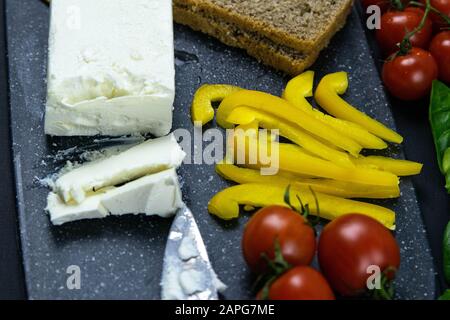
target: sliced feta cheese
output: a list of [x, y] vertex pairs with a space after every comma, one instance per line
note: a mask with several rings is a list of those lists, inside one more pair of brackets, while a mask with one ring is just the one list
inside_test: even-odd
[[55, 225], [61, 225], [68, 222], [77, 220], [102, 218], [106, 217], [109, 213], [101, 203], [101, 199], [102, 195], [97, 195], [89, 197], [81, 204], [66, 204], [56, 193], [50, 192], [47, 199], [47, 206], [46, 210], [50, 213], [52, 223]]
[[163, 276], [160, 284], [162, 288], [161, 297], [162, 300], [182, 300], [186, 298], [183, 290], [181, 286], [179, 276], [180, 272], [178, 268], [174, 267], [177, 265], [177, 260], [173, 259], [170, 259], [170, 262], [166, 264], [168, 269], [163, 272]]
[[54, 225], [60, 225], [69, 222], [84, 219], [103, 218], [109, 215], [139, 214], [154, 215], [158, 215], [164, 217], [168, 217], [172, 215], [183, 205], [181, 196], [181, 192], [177, 176], [175, 169], [170, 169], [158, 173], [146, 176], [118, 187], [113, 187], [94, 193], [89, 194], [84, 201], [80, 204], [73, 202], [66, 203], [54, 192], [50, 193], [47, 200], [48, 202], [46, 210], [49, 212], [51, 220]]
[[171, 168], [176, 168], [180, 166], [185, 156], [185, 154], [177, 142], [173, 134], [168, 136], [147, 141], [118, 154], [102, 160], [90, 162], [59, 177], [55, 182], [53, 191], [59, 195], [65, 202], [74, 201], [81, 204], [84, 200], [87, 192], [97, 191], [105, 187], [110, 187], [134, 180], [143, 176], [162, 171]]
[[186, 261], [199, 256], [199, 254], [194, 238], [190, 235], [186, 235], [188, 236], [184, 236], [182, 240], [178, 249], [178, 254], [180, 258], [184, 261]]
[[128, 183], [120, 187], [107, 192], [102, 198], [102, 203], [112, 215], [120, 215], [134, 213], [134, 214], [145, 213], [166, 217], [172, 216], [176, 209], [182, 207], [182, 198], [180, 188], [176, 176], [175, 169], [173, 169], [144, 177]]
[[194, 269], [189, 269], [181, 272], [179, 276], [179, 282], [182, 289], [185, 295], [189, 296], [195, 293], [199, 292], [204, 291], [207, 286], [206, 281], [205, 274], [201, 272]]
[[79, 135], [118, 135], [149, 132], [157, 136], [169, 134], [172, 124], [172, 113], [175, 89], [174, 78], [174, 60], [172, 6], [172, 0], [52, 0], [49, 40], [48, 82], [45, 122], [45, 132], [50, 135], [66, 136]]

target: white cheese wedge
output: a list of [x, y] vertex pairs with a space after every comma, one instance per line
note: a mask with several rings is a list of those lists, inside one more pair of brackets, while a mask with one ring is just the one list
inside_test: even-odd
[[105, 207], [101, 203], [101, 195], [96, 195], [88, 198], [81, 204], [68, 204], [64, 203], [56, 193], [50, 192], [47, 198], [47, 206], [46, 210], [50, 213], [51, 220], [54, 225], [61, 225], [67, 222], [84, 219], [91, 219], [102, 218], [106, 217], [109, 213]]
[[128, 183], [116, 188], [112, 187], [105, 190], [90, 194], [86, 198], [80, 205], [74, 202], [65, 203], [54, 191], [50, 193], [47, 200], [48, 204], [46, 210], [50, 213], [51, 222], [55, 225], [61, 225], [68, 222], [84, 219], [104, 218], [109, 215], [137, 214], [156, 215], [163, 217], [168, 217], [172, 215], [183, 205], [180, 187], [175, 169], [171, 169], [154, 174], [149, 175]]
[[170, 132], [172, 124], [172, 113], [175, 90], [174, 54], [172, 12], [172, 0], [51, 0], [51, 18], [49, 40], [48, 86], [45, 121], [45, 132], [50, 135], [64, 136], [83, 135], [119, 135], [149, 132], [157, 136], [163, 136]]
[[183, 270], [179, 275], [179, 282], [182, 289], [185, 295], [189, 296], [195, 293], [199, 292], [204, 291], [207, 285], [204, 273], [193, 269]]
[[136, 214], [144, 213], [166, 217], [173, 215], [174, 211], [182, 206], [182, 198], [180, 188], [176, 176], [175, 168], [161, 173], [150, 175], [144, 177], [126, 184], [118, 188], [106, 192], [102, 199], [102, 203], [112, 215], [120, 215], [133, 213]]
[[150, 174], [155, 173], [171, 168], [176, 168], [180, 166], [185, 156], [185, 154], [177, 142], [172, 133], [171, 135], [147, 141], [118, 154], [102, 160], [90, 162], [59, 177], [54, 184], [53, 191], [59, 195], [63, 201], [67, 203], [71, 201], [80, 204], [84, 201], [88, 192], [94, 192], [106, 187], [111, 187], [131, 181]]

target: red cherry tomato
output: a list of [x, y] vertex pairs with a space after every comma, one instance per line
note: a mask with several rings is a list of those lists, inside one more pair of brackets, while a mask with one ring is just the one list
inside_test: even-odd
[[[407, 33], [412, 31], [419, 26], [424, 14], [423, 10], [419, 8], [408, 8], [403, 11], [390, 11], [384, 14], [381, 18], [381, 28], [376, 31], [376, 37], [379, 45], [383, 52], [387, 55], [394, 53], [399, 49], [398, 45], [404, 38]], [[427, 48], [432, 36], [432, 24], [428, 18], [423, 29], [415, 34], [410, 38], [411, 44], [416, 47]]]
[[445, 82], [450, 83], [450, 31], [446, 31], [438, 34], [434, 37], [430, 46], [430, 51], [437, 63], [439, 71], [439, 78]]
[[[448, 17], [450, 18], [450, 0], [431, 0], [430, 2], [431, 6], [432, 6]], [[430, 15], [430, 19], [432, 20], [436, 30], [438, 31], [443, 28], [448, 27], [450, 26], [445, 20], [436, 13], [432, 12]], [[421, 0], [422, 4], [426, 4], [426, 0]]]
[[[269, 300], [335, 300], [334, 294], [327, 281], [319, 272], [308, 266], [298, 266], [288, 271], [282, 275], [270, 286], [269, 293]], [[261, 292], [257, 297], [261, 298]]]
[[[382, 272], [392, 267], [398, 269], [400, 262], [400, 251], [396, 241], [389, 230], [377, 221], [370, 217], [358, 214], [348, 214], [340, 217], [329, 223], [323, 230], [319, 240], [318, 255], [321, 270], [329, 282], [332, 288], [344, 296], [355, 296], [365, 292], [367, 289], [367, 278], [373, 274], [368, 273], [368, 267], [373, 266], [378, 266]], [[388, 278], [393, 278], [395, 274], [394, 272], [387, 272]]]
[[263, 253], [270, 259], [274, 259], [275, 255], [275, 243], [278, 241], [284, 259], [293, 266], [300, 265], [307, 265], [311, 263], [315, 253], [316, 246], [314, 229], [308, 224], [305, 218], [298, 213], [290, 209], [279, 206], [271, 206], [259, 210], [251, 219], [245, 228], [242, 243], [244, 257], [251, 270], [256, 273], [262, 273], [268, 270], [266, 261], [263, 257]]
[[438, 73], [438, 68], [435, 60], [429, 52], [419, 48], [412, 48], [408, 54], [397, 56], [393, 55], [384, 63], [382, 74], [383, 82], [392, 95], [403, 100], [417, 100], [427, 95], [430, 91], [433, 80], [437, 79]]

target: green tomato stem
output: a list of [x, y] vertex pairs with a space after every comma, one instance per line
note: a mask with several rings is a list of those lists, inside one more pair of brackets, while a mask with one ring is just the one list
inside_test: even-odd
[[380, 289], [376, 289], [373, 293], [371, 297], [377, 300], [393, 300], [394, 296], [394, 290], [393, 281], [388, 278], [388, 273], [391, 272], [396, 272], [396, 268], [390, 267], [389, 267], [382, 273], [381, 278], [381, 285]]
[[400, 0], [391, 0], [390, 2], [392, 7], [394, 7], [396, 9], [401, 11], [404, 10], [405, 7], [402, 1]]
[[426, 5], [425, 12], [420, 23], [415, 29], [410, 32], [407, 33], [404, 38], [400, 44], [400, 49], [398, 53], [398, 55], [405, 55], [409, 53], [412, 48], [411, 40], [410, 40], [416, 33], [421, 31], [425, 26], [426, 22], [431, 10], [431, 5], [430, 0], [426, 0]]
[[[439, 15], [446, 23], [450, 25], [450, 17], [449, 17], [439, 10], [431, 5], [430, 6], [430, 10], [435, 13]], [[421, 7], [425, 7], [426, 6], [422, 3], [416, 1], [412, 1], [408, 4], [415, 6]]]

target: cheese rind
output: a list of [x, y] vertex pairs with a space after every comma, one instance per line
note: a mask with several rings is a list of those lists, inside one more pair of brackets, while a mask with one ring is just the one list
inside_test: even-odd
[[59, 195], [64, 202], [74, 201], [79, 204], [83, 202], [86, 197], [86, 193], [99, 190], [105, 187], [111, 187], [134, 180], [149, 174], [156, 173], [171, 168], [176, 168], [180, 166], [185, 156], [185, 154], [177, 142], [173, 134], [168, 136], [147, 141], [118, 154], [102, 160], [90, 162], [59, 177], [55, 182], [53, 191]]
[[155, 174], [149, 175], [115, 188], [114, 187], [88, 195], [84, 201], [80, 204], [74, 202], [66, 203], [54, 192], [50, 192], [47, 201], [48, 202], [46, 210], [49, 212], [51, 220], [54, 225], [60, 225], [68, 222], [85, 219], [103, 218], [109, 215], [137, 214], [156, 215], [163, 217], [167, 217], [171, 216], [183, 205], [182, 200], [180, 187], [175, 169], [170, 169]]
[[45, 123], [45, 133], [52, 135], [68, 136], [77, 135], [119, 135], [149, 132], [157, 136], [163, 136], [170, 132], [172, 124], [172, 113], [175, 89], [174, 78], [174, 60], [172, 10], [171, 0], [117, 0], [51, 0], [51, 19], [49, 39], [48, 83]]

